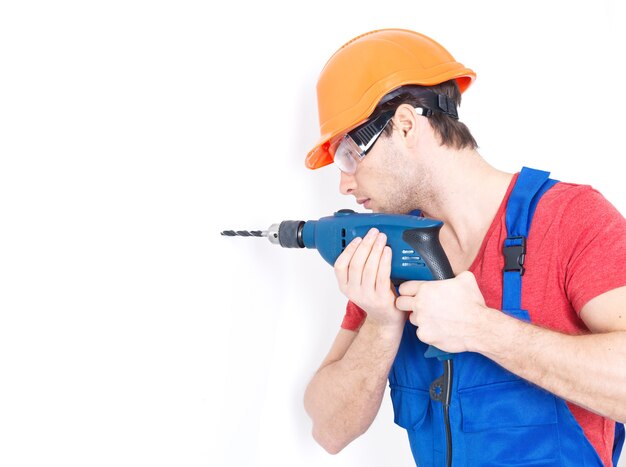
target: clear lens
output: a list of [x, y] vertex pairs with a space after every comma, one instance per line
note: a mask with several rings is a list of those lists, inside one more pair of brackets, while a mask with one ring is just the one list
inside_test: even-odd
[[380, 114], [373, 119], [369, 120], [350, 131], [342, 137], [334, 140], [330, 143], [329, 151], [333, 157], [335, 163], [341, 171], [350, 174], [355, 172], [358, 164], [365, 156], [376, 142], [393, 115], [394, 111], [388, 111]]
[[361, 150], [352, 139], [349, 135], [346, 135], [335, 144], [331, 146], [331, 154], [333, 154], [334, 162], [342, 172], [350, 174], [355, 173], [358, 163], [364, 156]]

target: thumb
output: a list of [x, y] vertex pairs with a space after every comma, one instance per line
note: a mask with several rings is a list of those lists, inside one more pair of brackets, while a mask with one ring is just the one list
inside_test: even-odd
[[406, 281], [400, 285], [398, 290], [400, 295], [412, 295], [410, 296], [416, 295], [423, 282], [424, 281]]

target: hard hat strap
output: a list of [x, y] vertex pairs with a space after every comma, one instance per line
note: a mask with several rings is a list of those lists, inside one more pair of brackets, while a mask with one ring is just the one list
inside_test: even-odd
[[435, 112], [443, 113], [456, 120], [459, 119], [456, 105], [453, 99], [445, 95], [437, 93], [425, 87], [419, 86], [402, 86], [389, 93], [381, 99], [379, 106], [399, 96], [407, 94], [419, 98], [423, 101], [422, 104], [428, 111], [425, 116], [430, 117]]

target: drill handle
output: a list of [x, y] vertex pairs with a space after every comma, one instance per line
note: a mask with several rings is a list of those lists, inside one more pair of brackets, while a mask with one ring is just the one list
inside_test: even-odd
[[[428, 228], [410, 229], [403, 232], [403, 240], [406, 242], [420, 254], [430, 271], [434, 280], [441, 280], [453, 278], [455, 277], [448, 259], [439, 241], [439, 232], [442, 224]], [[434, 346], [429, 346], [424, 355], [428, 358], [436, 357], [440, 361], [452, 359], [452, 354], [443, 351]]]
[[439, 234], [442, 224], [426, 228], [409, 229], [404, 231], [402, 236], [404, 241], [416, 250], [425, 262], [431, 273], [433, 280], [441, 280], [453, 278], [455, 277], [448, 259], [439, 241]]

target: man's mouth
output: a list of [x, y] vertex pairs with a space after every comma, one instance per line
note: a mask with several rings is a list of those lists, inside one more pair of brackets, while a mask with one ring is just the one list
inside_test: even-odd
[[357, 203], [364, 206], [367, 209], [369, 209], [369, 205], [371, 200], [368, 198], [360, 198], [362, 199], [357, 199]]

